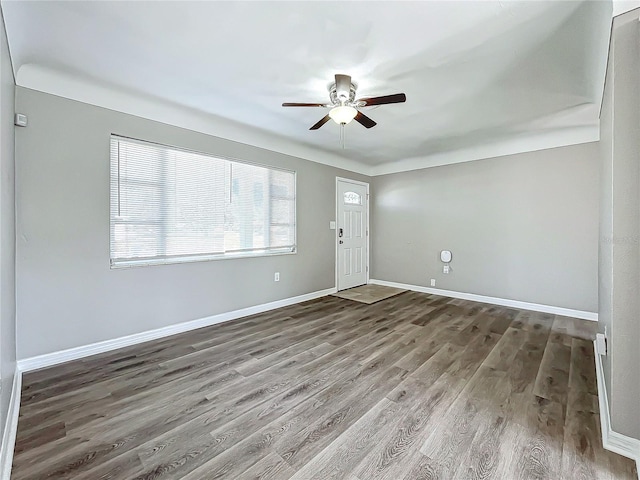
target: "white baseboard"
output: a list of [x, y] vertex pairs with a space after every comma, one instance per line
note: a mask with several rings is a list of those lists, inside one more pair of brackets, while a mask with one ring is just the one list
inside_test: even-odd
[[30, 371], [51, 366], [105, 352], [169, 336], [225, 322], [247, 316], [322, 297], [337, 292], [336, 287], [322, 290], [259, 305], [223, 313], [203, 318], [135, 334], [51, 353], [18, 360], [18, 368], [22, 371]]
[[19, 412], [21, 395], [22, 373], [18, 368], [16, 368], [13, 382], [11, 396], [0, 449], [0, 480], [10, 480], [12, 464], [18, 424]]
[[621, 434], [612, 430], [610, 418], [610, 414], [604, 373], [601, 356], [597, 354], [596, 343], [594, 340], [594, 347], [599, 405], [601, 427], [603, 447], [606, 449], [621, 455], [635, 460], [639, 479], [640, 480], [640, 440]]
[[448, 297], [498, 305], [559, 315], [594, 321], [598, 321], [598, 314], [595, 312], [590, 312], [527, 302], [473, 294], [432, 288], [422, 286], [372, 279], [368, 283], [398, 288]]

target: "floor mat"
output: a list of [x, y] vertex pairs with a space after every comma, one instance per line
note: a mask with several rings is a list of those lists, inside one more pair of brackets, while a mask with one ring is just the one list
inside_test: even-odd
[[333, 296], [345, 299], [356, 301], [367, 304], [372, 304], [407, 291], [408, 290], [372, 284], [368, 284], [337, 292]]

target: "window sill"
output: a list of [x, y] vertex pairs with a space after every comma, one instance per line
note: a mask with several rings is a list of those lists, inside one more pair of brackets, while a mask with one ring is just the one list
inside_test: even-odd
[[222, 255], [211, 255], [189, 256], [174, 258], [151, 259], [137, 260], [122, 260], [115, 263], [111, 263], [110, 269], [114, 270], [157, 265], [169, 265], [213, 261], [239, 259], [247, 258], [266, 257], [288, 255], [296, 255], [297, 249], [293, 251], [259, 252], [237, 253]]

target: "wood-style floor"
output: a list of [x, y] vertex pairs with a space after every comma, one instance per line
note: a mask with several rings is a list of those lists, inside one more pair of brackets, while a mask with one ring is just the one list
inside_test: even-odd
[[406, 292], [370, 306], [331, 296], [25, 375], [12, 479], [288, 479], [403, 480], [436, 479], [634, 479], [634, 462], [602, 449], [592, 342], [595, 324], [578, 320], [411, 292]]

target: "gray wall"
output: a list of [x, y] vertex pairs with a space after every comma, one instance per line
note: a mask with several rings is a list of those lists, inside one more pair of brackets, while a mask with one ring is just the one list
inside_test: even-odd
[[[372, 182], [373, 199], [372, 216], [373, 243], [372, 248], [372, 278], [430, 287], [430, 278], [436, 279], [436, 288], [594, 312], [597, 308], [598, 182], [598, 144], [593, 143], [375, 177]], [[443, 274], [439, 254], [442, 249], [452, 250], [451, 274]]]
[[[613, 245], [612, 241], [613, 223], [612, 184], [613, 168], [612, 164], [613, 152], [612, 126], [613, 104], [612, 58], [613, 50], [613, 42], [610, 43], [609, 62], [600, 117], [600, 141], [598, 142], [600, 151], [600, 190], [599, 241], [598, 264], [598, 330], [603, 333], [611, 331], [612, 299], [612, 287]], [[611, 356], [606, 356], [602, 358], [607, 393], [609, 404], [611, 404]]]
[[[27, 89], [17, 88], [17, 109], [29, 116], [29, 127], [16, 131], [17, 253], [17, 285], [18, 359], [88, 344], [333, 287], [335, 283], [335, 232], [329, 229], [329, 221], [335, 218], [335, 176], [344, 176], [367, 181], [365, 177], [323, 165]], [[109, 270], [109, 137], [111, 133], [297, 170], [297, 213], [298, 253], [294, 255], [225, 260]], [[280, 283], [273, 282], [274, 271], [280, 271]]]
[[14, 189], [15, 167], [13, 118], [15, 101], [15, 86], [3, 18], [0, 14], [0, 175], [0, 430], [4, 427], [9, 403], [16, 361], [16, 333], [15, 268], [15, 200]]
[[601, 225], [599, 257], [600, 269], [599, 291], [600, 295], [599, 316], [601, 333], [606, 327], [608, 336], [608, 356], [602, 359], [609, 402], [612, 430], [640, 440], [640, 206], [640, 94], [638, 88], [640, 81], [640, 35], [638, 21], [639, 9], [615, 19], [613, 29], [601, 123]]

